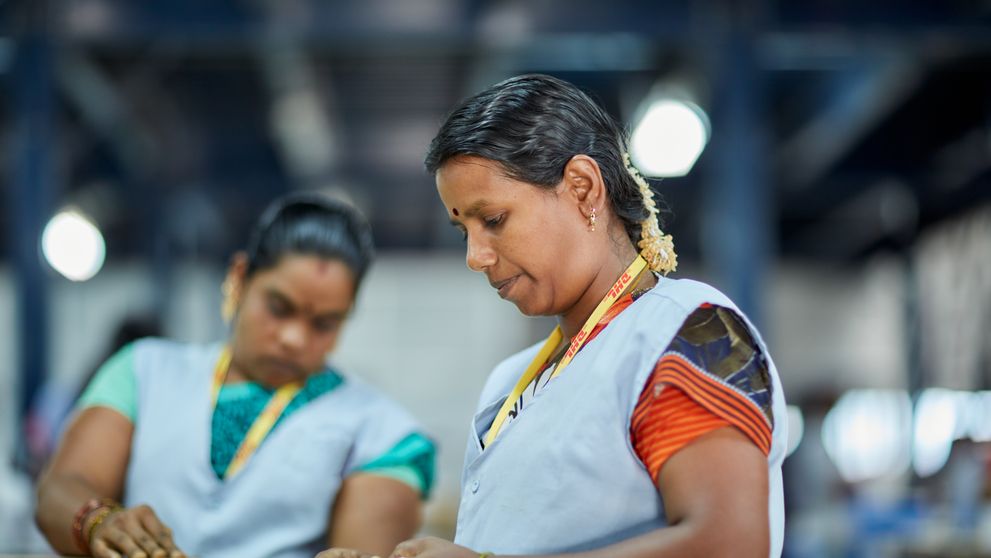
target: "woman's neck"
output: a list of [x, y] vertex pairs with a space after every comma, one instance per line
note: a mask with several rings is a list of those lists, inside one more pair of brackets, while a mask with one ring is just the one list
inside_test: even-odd
[[232, 361], [226, 374], [224, 384], [237, 384], [249, 382], [257, 383], [254, 379], [241, 372], [239, 367]]
[[268, 390], [275, 390], [287, 384], [295, 382], [303, 382], [306, 378], [301, 378], [285, 376], [273, 376], [265, 377], [261, 375], [247, 372], [245, 367], [241, 366], [236, 359], [232, 359], [224, 380], [224, 384], [229, 385], [247, 383], [254, 383]]
[[[610, 263], [601, 268], [574, 306], [563, 314], [558, 316], [558, 323], [566, 340], [573, 338], [581, 329], [592, 313], [636, 257], [636, 252], [622, 257], [610, 258]], [[655, 284], [656, 280], [650, 272], [646, 270], [636, 288], [643, 288]], [[625, 287], [631, 287], [632, 282]]]

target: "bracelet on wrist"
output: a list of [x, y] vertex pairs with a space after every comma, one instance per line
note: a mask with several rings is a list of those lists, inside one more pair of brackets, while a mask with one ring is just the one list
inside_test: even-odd
[[88, 515], [103, 505], [100, 499], [93, 498], [84, 503], [79, 509], [74, 516], [72, 524], [72, 534], [78, 548], [85, 554], [89, 554], [89, 548], [83, 536], [83, 523]]
[[89, 547], [94, 533], [99, 526], [111, 515], [123, 509], [120, 505], [115, 506], [104, 506], [95, 511], [90, 515], [89, 524], [86, 530], [85, 537], [86, 546]]
[[88, 542], [88, 537], [84, 535], [84, 527], [92, 514], [98, 510], [105, 508], [120, 508], [120, 506], [115, 500], [108, 498], [93, 498], [84, 503], [76, 513], [71, 526], [72, 534], [78, 548], [85, 554], [89, 554], [90, 549]]

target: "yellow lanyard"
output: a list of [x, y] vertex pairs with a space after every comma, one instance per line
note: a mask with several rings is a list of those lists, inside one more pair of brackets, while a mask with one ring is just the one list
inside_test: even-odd
[[[647, 265], [646, 260], [639, 255], [614, 284], [586, 321], [581, 330], [573, 337], [567, 350], [555, 368], [551, 378], [557, 377], [566, 367], [585, 343], [592, 330], [606, 312], [622, 295], [633, 280], [641, 274]], [[560, 342], [563, 336], [559, 325], [551, 333], [525, 371], [510, 394], [505, 401], [496, 416], [485, 439], [485, 447], [489, 446], [496, 437], [516, 402], [537, 375]]]
[[[252, 424], [238, 448], [225, 473], [225, 478], [232, 478], [245, 464], [271, 430], [285, 409], [302, 387], [302, 382], [292, 382], [277, 389], [266, 406]], [[223, 384], [229, 368], [232, 355], [229, 347], [225, 347], [221, 353], [216, 365], [213, 378], [212, 393], [212, 408], [216, 407], [220, 389]]]

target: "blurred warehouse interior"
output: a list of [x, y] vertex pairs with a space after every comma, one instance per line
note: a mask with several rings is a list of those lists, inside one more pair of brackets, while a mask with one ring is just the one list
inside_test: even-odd
[[290, 189], [319, 189], [356, 203], [372, 221], [380, 256], [335, 359], [394, 396], [420, 417], [441, 443], [438, 484], [426, 530], [448, 536], [453, 526], [465, 429], [486, 372], [502, 357], [546, 334], [549, 321], [523, 319], [464, 267], [461, 237], [450, 226], [421, 160], [437, 126], [457, 101], [498, 80], [527, 71], [553, 74], [580, 85], [634, 131], [633, 156], [669, 206], [665, 228], [674, 235], [682, 264], [678, 275], [705, 279], [729, 293], [766, 333], [790, 403], [795, 452], [786, 463], [789, 556], [977, 556], [991, 548], [991, 1], [714, 1], [228, 0], [6, 0], [0, 6], [0, 332], [0, 552], [44, 549], [30, 529], [30, 487], [84, 378], [129, 330], [206, 342], [225, 334], [218, 311], [224, 266], [267, 201]]

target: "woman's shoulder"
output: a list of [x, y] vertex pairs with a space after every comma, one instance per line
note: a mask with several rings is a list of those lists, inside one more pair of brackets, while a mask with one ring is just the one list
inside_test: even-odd
[[185, 372], [198, 375], [205, 369], [212, 370], [212, 366], [219, 356], [222, 347], [221, 343], [201, 343], [187, 342], [158, 337], [149, 337], [134, 341], [131, 345], [134, 355], [135, 370], [139, 375], [148, 374], [159, 374], [166, 370], [171, 377]]
[[690, 311], [705, 303], [736, 308], [729, 298], [717, 288], [705, 282], [693, 279], [681, 278], [677, 279], [671, 278], [660, 278], [657, 285], [642, 298], [657, 300], [665, 300], [678, 305]]
[[656, 286], [638, 298], [633, 306], [636, 310], [630, 314], [638, 317], [635, 323], [647, 328], [655, 327], [660, 323], [677, 328], [701, 307], [718, 307], [726, 309], [735, 314], [753, 331], [753, 326], [746, 315], [730, 298], [717, 288], [704, 282], [691, 279], [679, 279], [661, 278]]
[[145, 337], [136, 340], [131, 343], [135, 350], [160, 354], [167, 354], [171, 355], [188, 354], [213, 350], [219, 351], [221, 345], [217, 342], [205, 343], [200, 343], [183, 341], [162, 337]]
[[329, 378], [334, 378], [335, 387], [327, 392], [337, 401], [327, 404], [338, 410], [344, 405], [359, 413], [378, 416], [399, 416], [412, 418], [408, 411], [397, 399], [380, 388], [351, 373], [343, 372], [336, 368], [329, 368], [320, 374]]

